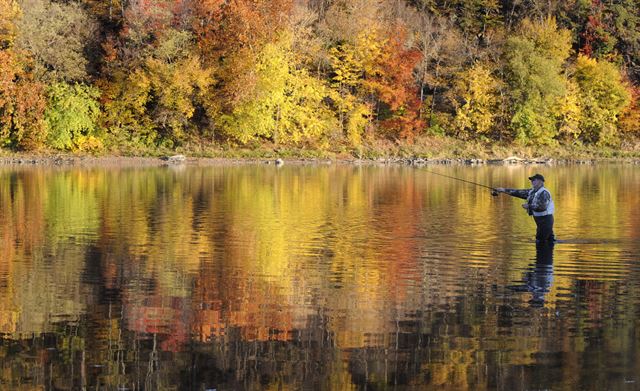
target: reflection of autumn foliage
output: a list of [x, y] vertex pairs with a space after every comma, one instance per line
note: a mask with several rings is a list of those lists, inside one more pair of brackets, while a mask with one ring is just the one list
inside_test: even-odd
[[[279, 169], [263, 166], [113, 170], [0, 170], [0, 332], [43, 359], [32, 364], [40, 370], [51, 364], [60, 383], [72, 388], [82, 382], [83, 367], [87, 384], [119, 385], [147, 378], [147, 389], [223, 384], [234, 390], [249, 386], [292, 388], [330, 384], [330, 388], [383, 388], [391, 384], [459, 389], [517, 389], [520, 376], [533, 383], [536, 371], [563, 352], [555, 382], [567, 371], [585, 371], [584, 356], [592, 335], [600, 332], [606, 347], [617, 354], [635, 354], [634, 302], [639, 288], [627, 280], [636, 271], [623, 258], [637, 249], [638, 217], [634, 202], [638, 173], [633, 167], [552, 167], [547, 182], [558, 205], [558, 224], [564, 237], [621, 239], [600, 247], [563, 244], [556, 251], [554, 283], [542, 308], [530, 306], [528, 294], [505, 293], [504, 286], [520, 279], [535, 259], [534, 247], [526, 239], [533, 236], [534, 224], [511, 198], [493, 198], [485, 191], [407, 167], [360, 167], [336, 165], [328, 167], [286, 166]], [[524, 184], [531, 167], [486, 167], [432, 169], [477, 182], [517, 187]], [[1, 373], [0, 379], [23, 379], [13, 366]], [[7, 360], [23, 362], [25, 357], [6, 349]], [[516, 240], [499, 235], [505, 231], [517, 233]], [[73, 368], [75, 379], [61, 381]]]
[[16, 270], [15, 262], [35, 256], [39, 253], [44, 241], [45, 229], [42, 194], [31, 190], [42, 187], [45, 181], [42, 173], [35, 173], [18, 172], [11, 175], [7, 175], [0, 171], [0, 244], [0, 333], [14, 334], [18, 329], [20, 310], [21, 303], [16, 298], [15, 274], [20, 272], [21, 266]]
[[606, 318], [608, 309], [607, 305], [610, 301], [613, 289], [615, 288], [611, 282], [600, 281], [596, 280], [582, 280], [578, 282], [578, 287], [580, 294], [584, 297], [585, 305], [586, 318], [596, 326], [601, 326], [601, 322]]
[[393, 181], [386, 186], [380, 188], [375, 195], [379, 200], [377, 217], [374, 224], [378, 230], [388, 232], [389, 242], [382, 246], [379, 258], [388, 262], [389, 266], [385, 274], [387, 279], [385, 285], [393, 288], [392, 295], [395, 303], [403, 303], [407, 298], [407, 287], [420, 280], [420, 243], [416, 238], [420, 236], [422, 230], [421, 223], [424, 194], [416, 187], [416, 176], [411, 173], [401, 175], [398, 181]]
[[129, 302], [128, 296], [125, 299], [125, 309], [126, 329], [144, 334], [158, 334], [163, 336], [162, 341], [159, 346], [163, 351], [168, 351], [175, 352], [181, 350], [188, 341], [190, 337], [188, 325], [191, 323], [188, 303], [184, 298], [155, 296], [140, 297], [139, 293], [133, 295], [133, 301]]
[[[225, 336], [230, 329], [239, 328], [241, 337], [248, 341], [288, 341], [291, 337], [291, 333], [293, 329], [291, 307], [286, 305], [287, 297], [278, 294], [270, 293], [269, 285], [248, 283], [237, 275], [229, 279], [223, 277], [221, 281], [206, 268], [196, 279], [193, 300], [194, 320], [192, 328], [194, 333], [200, 341], [206, 342], [213, 338]], [[244, 276], [247, 280], [252, 277]], [[241, 296], [236, 294], [242, 292]]]

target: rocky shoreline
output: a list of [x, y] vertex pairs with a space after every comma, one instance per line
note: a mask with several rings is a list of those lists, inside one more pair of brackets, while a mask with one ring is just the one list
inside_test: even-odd
[[23, 166], [41, 166], [64, 167], [74, 166], [83, 167], [152, 167], [185, 165], [190, 166], [237, 165], [246, 164], [273, 164], [277, 166], [288, 164], [302, 165], [316, 164], [395, 165], [415, 166], [438, 165], [460, 165], [469, 166], [492, 165], [565, 165], [570, 164], [591, 165], [599, 163], [620, 163], [640, 165], [640, 159], [565, 159], [539, 158], [529, 159], [510, 156], [505, 158], [483, 159], [441, 158], [430, 159], [418, 157], [403, 158], [399, 157], [370, 159], [326, 159], [316, 158], [306, 159], [302, 158], [282, 159], [250, 158], [221, 158], [189, 157], [181, 155], [158, 157], [93, 156], [57, 155], [52, 156], [42, 155], [13, 155], [11, 156], [0, 156], [0, 165]]
[[374, 162], [383, 163], [402, 164], [419, 166], [428, 165], [465, 165], [469, 166], [484, 165], [545, 165], [582, 164], [587, 165], [602, 162], [625, 162], [629, 163], [640, 164], [640, 159], [564, 159], [540, 158], [528, 159], [512, 156], [505, 158], [483, 159], [462, 159], [464, 158], [438, 159], [410, 158], [390, 159], [380, 159], [374, 160]]

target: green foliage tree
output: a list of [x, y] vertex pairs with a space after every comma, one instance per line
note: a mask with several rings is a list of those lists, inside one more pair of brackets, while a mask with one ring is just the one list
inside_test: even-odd
[[553, 143], [559, 131], [556, 125], [557, 107], [560, 101], [567, 91], [567, 80], [564, 70], [564, 65], [570, 54], [571, 46], [571, 37], [568, 30], [558, 29], [554, 19], [549, 18], [541, 22], [524, 21], [518, 34], [508, 39], [506, 43], [505, 53], [507, 76], [514, 104], [511, 125], [517, 141], [524, 144], [533, 142], [548, 144]]
[[611, 29], [617, 41], [617, 50], [622, 58], [629, 74], [631, 78], [637, 85], [640, 81], [640, 8], [636, 0], [622, 0], [614, 2], [607, 2], [606, 6], [610, 9], [612, 24], [613, 25]]
[[60, 82], [51, 85], [48, 89], [48, 105], [44, 116], [48, 130], [48, 144], [57, 149], [70, 150], [89, 150], [101, 147], [101, 142], [99, 138], [97, 125], [100, 114], [100, 108], [98, 100], [100, 93], [96, 88], [80, 84], [72, 85]]

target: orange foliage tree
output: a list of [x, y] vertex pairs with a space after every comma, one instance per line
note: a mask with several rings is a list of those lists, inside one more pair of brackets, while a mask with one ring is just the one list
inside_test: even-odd
[[287, 17], [291, 10], [292, 0], [200, 0], [195, 5], [194, 30], [197, 38], [199, 50], [205, 64], [216, 69], [216, 78], [219, 82], [220, 91], [216, 94], [222, 101], [223, 110], [228, 110], [236, 103], [251, 92], [255, 85], [253, 71], [261, 50], [267, 43], [276, 41], [287, 22]]
[[44, 95], [44, 86], [35, 80], [30, 71], [31, 63], [26, 54], [16, 51], [13, 46], [16, 30], [15, 21], [20, 15], [20, 9], [15, 1], [7, 0], [0, 0], [0, 146], [6, 146], [29, 150], [40, 148], [46, 138], [46, 130], [44, 124], [44, 113], [46, 102]]
[[406, 31], [403, 27], [399, 26], [390, 31], [388, 39], [377, 62], [377, 70], [366, 83], [377, 93], [379, 101], [383, 104], [382, 128], [392, 136], [412, 140], [425, 125], [419, 115], [420, 104], [417, 85], [414, 77], [414, 71], [422, 55], [415, 49], [406, 47]]

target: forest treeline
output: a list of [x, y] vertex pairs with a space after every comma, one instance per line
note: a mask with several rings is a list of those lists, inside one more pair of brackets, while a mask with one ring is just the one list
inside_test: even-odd
[[639, 137], [640, 107], [637, 102], [640, 80], [640, 8], [635, 0], [531, 0], [4, 0], [0, 0], [0, 146], [16, 150], [54, 149], [76, 151], [100, 151], [174, 149], [188, 145], [229, 146], [291, 146], [322, 150], [350, 150], [378, 140], [409, 143], [423, 135], [448, 136], [456, 139], [524, 145], [545, 144], [617, 145], [622, 140]]

